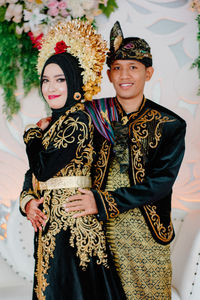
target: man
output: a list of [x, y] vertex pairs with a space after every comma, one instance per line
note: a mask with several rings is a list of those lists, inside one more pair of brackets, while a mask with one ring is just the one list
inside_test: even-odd
[[184, 153], [184, 140], [186, 124], [179, 116], [165, 108], [147, 99], [143, 95], [145, 82], [150, 80], [153, 73], [152, 58], [149, 45], [143, 40], [139, 38], [124, 38], [118, 21], [111, 30], [110, 45], [110, 51], [107, 59], [108, 69], [108, 76], [116, 91], [116, 97], [97, 100], [87, 106], [88, 111], [92, 117], [97, 129], [95, 136], [96, 161], [93, 172], [93, 189], [89, 191], [79, 188], [81, 194], [69, 197], [66, 206], [66, 211], [77, 211], [73, 217], [90, 214], [97, 214], [99, 220], [104, 221], [106, 234], [127, 299], [171, 299], [171, 276], [170, 243], [174, 237], [174, 233], [170, 215], [171, 211], [171, 200], [172, 188], [182, 161]]
[[171, 200], [172, 188], [182, 161], [184, 153], [184, 139], [186, 126], [185, 121], [171, 111], [147, 99], [143, 95], [145, 82], [150, 80], [153, 73], [152, 58], [149, 45], [143, 40], [139, 38], [124, 38], [119, 22], [116, 22], [111, 32], [110, 43], [110, 51], [107, 59], [108, 69], [107, 74], [116, 91], [116, 98], [110, 98], [95, 100], [88, 105], [88, 109], [98, 130], [101, 134], [96, 139], [96, 149], [99, 149], [93, 175], [94, 181], [92, 191], [80, 190], [83, 194], [70, 197], [66, 206], [67, 211], [82, 210], [75, 217], [97, 212], [99, 220], [106, 221], [106, 233], [125, 292], [127, 299], [171, 299], [171, 276], [170, 243], [174, 237], [173, 226], [171, 222]]

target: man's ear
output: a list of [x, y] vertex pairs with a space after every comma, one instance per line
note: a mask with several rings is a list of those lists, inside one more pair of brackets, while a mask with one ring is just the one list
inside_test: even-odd
[[109, 69], [107, 69], [107, 75], [109, 79], [109, 80], [112, 84], [111, 75], [111, 70]]
[[151, 78], [154, 72], [154, 68], [152, 67], [147, 67], [146, 70], [146, 81], [149, 81]]

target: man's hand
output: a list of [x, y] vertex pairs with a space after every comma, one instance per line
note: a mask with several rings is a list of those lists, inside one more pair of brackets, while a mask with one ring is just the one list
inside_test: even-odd
[[42, 119], [38, 121], [36, 125], [42, 129], [44, 131], [48, 126], [52, 118], [53, 117], [45, 117], [47, 118], [42, 118]]
[[79, 211], [79, 213], [75, 214], [73, 217], [77, 218], [78, 217], [94, 214], [96, 214], [99, 212], [98, 211], [95, 199], [93, 194], [91, 191], [80, 188], [77, 190], [82, 194], [78, 194], [71, 196], [67, 199], [67, 203], [64, 206], [66, 211], [68, 212]]
[[35, 232], [37, 232], [37, 229], [42, 230], [42, 224], [44, 227], [46, 223], [45, 221], [47, 217], [45, 215], [42, 211], [38, 208], [41, 203], [43, 203], [44, 199], [43, 198], [39, 199], [35, 199], [33, 198], [27, 203], [25, 207], [25, 211], [27, 216], [27, 219], [31, 222], [33, 227], [34, 227]]

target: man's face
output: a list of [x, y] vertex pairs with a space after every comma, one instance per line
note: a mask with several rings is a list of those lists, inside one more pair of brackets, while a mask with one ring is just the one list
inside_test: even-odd
[[110, 69], [107, 72], [110, 82], [112, 82], [114, 87], [116, 91], [117, 98], [120, 100], [127, 100], [142, 99], [143, 95], [144, 86], [146, 81], [150, 80], [153, 73], [153, 68], [151, 67], [146, 68], [143, 64], [135, 60], [115, 60], [112, 64]]

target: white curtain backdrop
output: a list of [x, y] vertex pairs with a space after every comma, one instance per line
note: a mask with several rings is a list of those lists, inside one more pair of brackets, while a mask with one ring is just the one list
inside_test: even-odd
[[[191, 64], [198, 55], [197, 30], [196, 13], [190, 10], [188, 0], [117, 0], [119, 8], [108, 19], [102, 15], [97, 17], [98, 32], [108, 41], [111, 28], [117, 19], [121, 25], [125, 37], [136, 36], [144, 38], [152, 46], [153, 62], [155, 70], [152, 80], [146, 85], [145, 96], [174, 111], [187, 121], [186, 152], [182, 166], [174, 188], [173, 207], [179, 208], [189, 211], [200, 209], [200, 98], [197, 93], [200, 82], [196, 68], [191, 70]], [[45, 104], [40, 98], [37, 90], [33, 90], [24, 98], [21, 79], [19, 77], [18, 84], [17, 97], [21, 104], [21, 109], [19, 114], [15, 116], [11, 122], [7, 121], [5, 116], [0, 110], [0, 288], [21, 285], [26, 285], [27, 289], [31, 290], [31, 285], [33, 269], [33, 231], [31, 225], [19, 214], [19, 196], [23, 182], [24, 174], [28, 167], [22, 136], [24, 128], [27, 124], [36, 122], [42, 117], [46, 116]], [[98, 97], [114, 96], [114, 91], [106, 76], [106, 65], [103, 74], [102, 90]], [[3, 106], [2, 90], [0, 90], [0, 102]], [[18, 299], [29, 299], [22, 297]], [[3, 299], [0, 293], [0, 299]]]

